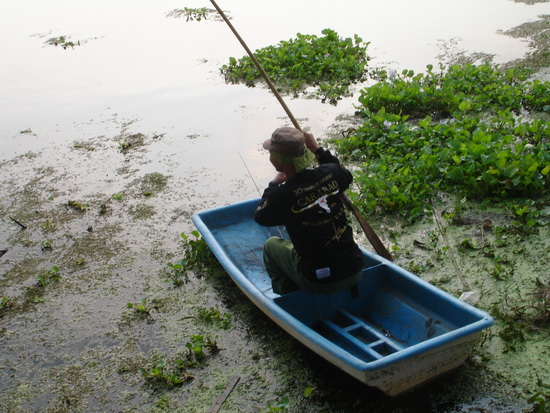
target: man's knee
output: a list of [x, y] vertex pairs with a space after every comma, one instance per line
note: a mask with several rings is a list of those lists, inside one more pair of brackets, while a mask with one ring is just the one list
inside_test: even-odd
[[273, 251], [279, 248], [280, 248], [281, 243], [282, 239], [278, 237], [274, 236], [272, 236], [265, 242], [263, 246], [264, 256], [273, 256]]

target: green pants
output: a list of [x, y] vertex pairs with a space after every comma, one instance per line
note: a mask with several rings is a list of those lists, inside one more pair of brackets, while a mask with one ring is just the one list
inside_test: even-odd
[[320, 294], [329, 294], [352, 286], [358, 281], [362, 274], [362, 270], [344, 279], [328, 284], [322, 284], [311, 281], [302, 274], [300, 264], [301, 259], [296, 252], [291, 241], [277, 237], [271, 237], [265, 242], [263, 250], [263, 256], [265, 268], [271, 279], [274, 293], [283, 295], [301, 289], [310, 292]]

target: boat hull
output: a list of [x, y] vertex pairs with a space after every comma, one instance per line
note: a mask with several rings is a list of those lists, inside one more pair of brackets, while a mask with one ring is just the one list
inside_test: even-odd
[[193, 222], [226, 271], [249, 299], [278, 325], [303, 344], [339, 368], [367, 385], [375, 387], [390, 395], [397, 395], [423, 384], [460, 366], [469, 355], [484, 329], [494, 322], [488, 314], [469, 305], [448, 294], [382, 257], [363, 249], [365, 267], [362, 277], [355, 288], [324, 295], [299, 291], [281, 296], [272, 292], [270, 280], [262, 264], [262, 244], [271, 236], [287, 237], [283, 227], [266, 228], [255, 223], [253, 217], [258, 199], [240, 203], [197, 213], [193, 217]]

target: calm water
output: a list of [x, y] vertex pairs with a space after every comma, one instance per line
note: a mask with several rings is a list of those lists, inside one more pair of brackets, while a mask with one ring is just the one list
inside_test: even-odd
[[[219, 68], [230, 56], [241, 57], [246, 53], [222, 21], [187, 22], [182, 18], [166, 17], [171, 10], [184, 7], [213, 7], [206, 1], [183, 4], [174, 0], [149, 1], [139, 0], [31, 0], [19, 1], [1, 0], [0, 8], [0, 161], [31, 150], [61, 149], [76, 140], [102, 135], [115, 136], [122, 131], [165, 134], [165, 142], [152, 149], [152, 163], [162, 154], [179, 157], [171, 171], [182, 174], [189, 166], [211, 168], [222, 174], [243, 174], [240, 152], [255, 176], [266, 180], [271, 172], [259, 150], [259, 144], [274, 128], [285, 124], [284, 113], [275, 98], [265, 89], [226, 85], [219, 74]], [[423, 71], [427, 63], [435, 63], [443, 48], [451, 47], [454, 51], [494, 53], [497, 64], [518, 58], [528, 51], [526, 43], [498, 33], [550, 12], [550, 4], [527, 5], [507, 0], [423, 0], [412, 2], [401, 0], [350, 0], [338, 3], [326, 1], [279, 1], [252, 8], [250, 1], [226, 0], [218, 3], [232, 18], [233, 24], [252, 50], [294, 37], [297, 32], [320, 35], [323, 28], [332, 28], [344, 37], [358, 35], [370, 43], [371, 65]], [[339, 113], [352, 111], [355, 99], [350, 98], [335, 107], [314, 101], [286, 98], [291, 112], [319, 138]], [[81, 46], [66, 50], [45, 44], [46, 39], [65, 35], [72, 41], [81, 41]], [[202, 137], [192, 141], [189, 136]]]

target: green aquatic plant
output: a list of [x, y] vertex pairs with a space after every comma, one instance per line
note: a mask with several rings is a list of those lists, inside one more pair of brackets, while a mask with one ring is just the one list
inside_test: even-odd
[[480, 112], [490, 110], [494, 112], [505, 108], [517, 114], [523, 108], [534, 111], [550, 111], [550, 100], [548, 93], [550, 82], [528, 81], [532, 71], [522, 67], [518, 67], [506, 70], [499, 70], [498, 66], [490, 64], [477, 65], [469, 64], [448, 66], [440, 65], [437, 73], [432, 65], [426, 65], [426, 73], [416, 73], [411, 70], [404, 69], [401, 73], [382, 71], [376, 73], [379, 82], [362, 90], [359, 100], [365, 109], [374, 113], [383, 108], [390, 113], [412, 116], [416, 118], [422, 118], [429, 115], [438, 119], [466, 112]]
[[0, 317], [1, 317], [11, 308], [15, 306], [15, 302], [12, 297], [8, 296], [0, 296]]
[[266, 407], [267, 409], [266, 411], [271, 413], [274, 412], [284, 412], [288, 410], [290, 403], [289, 397], [285, 397], [273, 404], [270, 402], [268, 402]]
[[144, 298], [138, 303], [127, 303], [127, 308], [132, 309], [137, 313], [142, 315], [149, 316], [153, 310], [159, 310], [159, 300], [155, 298], [149, 300], [148, 298]]
[[227, 313], [223, 313], [217, 308], [211, 307], [207, 309], [205, 308], [198, 308], [198, 318], [203, 321], [216, 326], [222, 329], [229, 329], [231, 325], [231, 321], [232, 315]]
[[85, 204], [77, 201], [71, 200], [67, 202], [67, 205], [71, 208], [78, 211], [83, 211], [87, 210], [88, 206]]
[[40, 246], [42, 251], [51, 250], [53, 249], [53, 241], [49, 239], [44, 239], [46, 240], [41, 241]]
[[[545, 395], [543, 391], [537, 391], [536, 393], [531, 396], [527, 399], [528, 403], [534, 404], [536, 409], [532, 411], [535, 413], [546, 413], [548, 412], [547, 405], [546, 401], [549, 396]], [[548, 388], [548, 385], [544, 387]]]
[[171, 282], [174, 287], [179, 287], [183, 285], [189, 281], [188, 273], [185, 266], [186, 262], [184, 259], [179, 262], [174, 264], [170, 262], [166, 265], [172, 270], [165, 273], [165, 281]]
[[171, 402], [170, 398], [166, 395], [161, 395], [155, 403], [155, 407], [156, 407], [162, 410], [170, 410], [172, 406], [171, 407]]
[[69, 48], [70, 46], [73, 50], [75, 46], [80, 46], [82, 41], [78, 41], [74, 42], [70, 40], [69, 40], [67, 36], [57, 36], [59, 37], [54, 37], [50, 38], [43, 43], [54, 46], [60, 46], [65, 50]]
[[518, 286], [513, 290], [507, 288], [502, 295], [502, 298], [492, 304], [491, 309], [491, 313], [497, 322], [499, 336], [502, 340], [505, 351], [517, 351], [522, 349], [529, 336], [536, 335], [540, 335], [541, 337], [548, 336], [548, 327], [550, 324], [550, 284], [536, 279], [535, 287], [531, 292], [525, 293], [521, 292]]
[[167, 369], [164, 360], [160, 360], [151, 368], [140, 368], [139, 370], [143, 377], [150, 383], [172, 387], [175, 386], [180, 386], [186, 381], [192, 378], [192, 376], [186, 373], [180, 374], [172, 372]]
[[214, 9], [210, 9], [205, 7], [197, 8], [191, 8], [185, 7], [182, 9], [175, 9], [168, 13], [167, 17], [181, 18], [185, 18], [187, 22], [192, 21], [196, 21], [207, 20], [208, 18], [212, 18], [218, 21], [218, 12]]
[[[526, 120], [513, 113], [527, 108], [543, 110], [548, 99], [546, 95], [528, 106], [524, 95], [535, 84], [524, 81], [528, 73], [521, 70], [502, 72], [495, 67], [466, 65], [468, 67], [453, 66], [446, 72], [434, 73], [429, 65], [426, 76], [405, 70], [401, 76], [388, 77], [368, 88], [363, 89], [359, 99], [362, 124], [346, 138], [332, 140], [341, 155], [359, 164], [359, 169], [355, 172], [358, 191], [351, 192], [352, 199], [366, 212], [398, 212], [411, 220], [417, 219], [431, 209], [428, 201], [440, 190], [462, 194], [467, 197], [487, 196], [504, 199], [516, 197], [538, 197], [549, 187], [550, 161], [550, 122], [535, 118]], [[550, 81], [543, 84], [536, 83], [536, 88], [545, 88], [550, 97]]]
[[141, 181], [140, 190], [144, 196], [149, 197], [158, 194], [166, 188], [169, 177], [157, 172], [149, 173], [144, 176]]
[[185, 283], [185, 275], [190, 271], [198, 272], [204, 270], [211, 276], [218, 276], [224, 273], [223, 269], [205, 241], [197, 230], [193, 230], [190, 235], [183, 233], [180, 234], [184, 250], [184, 257], [176, 264], [168, 264], [174, 271], [172, 280], [177, 282], [181, 279]]
[[57, 225], [48, 219], [46, 219], [42, 224], [41, 226], [44, 231], [52, 232], [56, 230], [57, 229]]
[[119, 148], [119, 149], [121, 152], [125, 152], [131, 147], [131, 143], [126, 139], [124, 139], [118, 142]]
[[216, 342], [211, 338], [207, 336], [201, 335], [192, 335], [189, 342], [186, 343], [186, 348], [187, 346], [189, 352], [189, 356], [195, 359], [200, 362], [202, 360], [207, 356], [205, 350], [209, 350], [212, 354], [219, 350]]
[[492, 271], [491, 272], [491, 277], [498, 281], [502, 281], [509, 280], [513, 274], [514, 270], [513, 271], [513, 267], [509, 267], [497, 262], [494, 266]]
[[[295, 94], [305, 93], [308, 87], [314, 87], [313, 96], [320, 97], [323, 102], [328, 101], [334, 104], [343, 97], [352, 95], [351, 86], [366, 79], [366, 69], [369, 58], [366, 53], [368, 44], [355, 34], [353, 38], [342, 38], [333, 30], [325, 28], [320, 36], [297, 33], [296, 38], [281, 42], [275, 46], [270, 46], [254, 51], [255, 56], [278, 89], [283, 92], [291, 92]], [[263, 78], [249, 55], [238, 59], [231, 57], [228, 64], [222, 66], [220, 70], [227, 83], [242, 83], [252, 87]]]
[[40, 286], [45, 287], [46, 285], [54, 283], [59, 281], [60, 279], [59, 269], [57, 266], [53, 266], [48, 270], [44, 270], [40, 271], [37, 277]]

